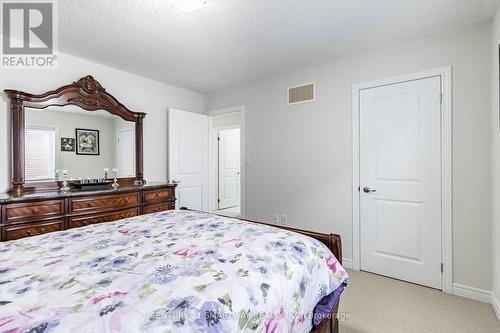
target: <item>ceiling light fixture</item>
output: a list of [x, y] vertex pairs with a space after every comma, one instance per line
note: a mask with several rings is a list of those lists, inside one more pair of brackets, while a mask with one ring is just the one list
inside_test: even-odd
[[207, 4], [208, 0], [170, 0], [170, 3], [176, 8], [181, 11], [186, 12], [190, 12], [195, 11], [200, 9], [205, 5]]

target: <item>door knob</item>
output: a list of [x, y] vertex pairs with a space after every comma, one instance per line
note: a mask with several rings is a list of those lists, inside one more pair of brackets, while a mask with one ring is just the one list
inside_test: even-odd
[[366, 193], [376, 192], [376, 190], [374, 189], [369, 188], [371, 187], [366, 186], [363, 188], [363, 191]]

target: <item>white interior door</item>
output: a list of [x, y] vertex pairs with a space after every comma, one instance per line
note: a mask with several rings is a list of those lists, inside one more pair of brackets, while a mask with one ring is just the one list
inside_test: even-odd
[[176, 208], [185, 207], [191, 209], [209, 211], [208, 192], [208, 135], [209, 129], [208, 116], [204, 115], [172, 109], [170, 109], [168, 120], [168, 162], [169, 180], [179, 182], [176, 191], [177, 199]]
[[219, 209], [224, 209], [239, 206], [240, 204], [240, 128], [234, 128], [232, 129], [227, 129], [219, 130], [218, 135], [218, 178]]
[[135, 149], [131, 149], [130, 147], [135, 147], [135, 139], [134, 137], [135, 133], [133, 128], [126, 128], [117, 130], [117, 159], [118, 177], [135, 177]]
[[422, 79], [366, 89], [360, 91], [360, 209], [361, 269], [372, 272], [436, 288], [442, 289], [441, 267], [441, 144], [440, 140], [441, 122], [441, 77], [431, 77]]

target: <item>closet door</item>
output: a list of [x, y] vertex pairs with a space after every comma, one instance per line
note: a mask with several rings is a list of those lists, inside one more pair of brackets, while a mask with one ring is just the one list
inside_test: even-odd
[[440, 289], [442, 285], [441, 258], [441, 195], [441, 77], [430, 77], [421, 79], [365, 89], [360, 92], [360, 169], [361, 269], [372, 272]]

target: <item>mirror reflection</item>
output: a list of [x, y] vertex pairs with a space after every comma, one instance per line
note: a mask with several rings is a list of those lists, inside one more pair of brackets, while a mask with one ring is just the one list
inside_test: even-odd
[[27, 182], [40, 181], [52, 181], [57, 179], [57, 171], [68, 170], [68, 180], [74, 180], [92, 178], [104, 178], [105, 169], [108, 169], [108, 179], [113, 177], [112, 169], [118, 169], [118, 177], [135, 177], [135, 123], [126, 121], [103, 110], [95, 111], [87, 111], [74, 106], [66, 106], [62, 107], [51, 107], [43, 110], [25, 108], [25, 176]]

